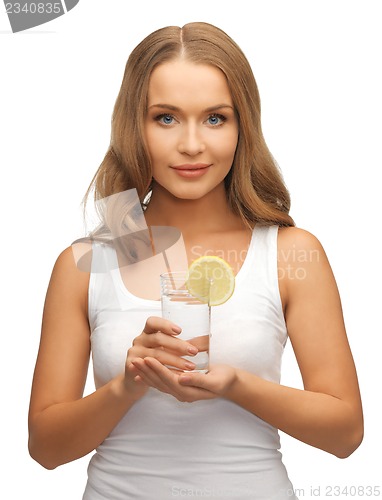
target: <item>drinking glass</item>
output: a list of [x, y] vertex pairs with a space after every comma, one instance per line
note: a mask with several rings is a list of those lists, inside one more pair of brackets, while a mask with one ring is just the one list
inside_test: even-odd
[[209, 354], [210, 322], [211, 312], [209, 304], [201, 301], [190, 294], [186, 286], [187, 278], [187, 272], [178, 271], [165, 273], [160, 276], [161, 282], [161, 295], [162, 317], [171, 321], [180, 327], [182, 330], [178, 337], [184, 340], [190, 340], [196, 337], [205, 337], [203, 344], [207, 346], [207, 350], [200, 351], [194, 356], [185, 356], [184, 358], [192, 362], [196, 365], [194, 371], [207, 373], [209, 366]]

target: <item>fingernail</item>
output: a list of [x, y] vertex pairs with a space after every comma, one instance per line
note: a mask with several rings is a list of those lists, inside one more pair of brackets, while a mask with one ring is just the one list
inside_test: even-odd
[[184, 366], [188, 369], [191, 370], [195, 369], [195, 365], [196, 366], [194, 363], [186, 362]]
[[186, 375], [181, 375], [179, 378], [179, 382], [182, 383], [186, 383], [184, 384], [190, 383], [192, 379], [191, 378], [190, 376]]
[[194, 355], [198, 353], [198, 349], [194, 346], [189, 346], [187, 349], [188, 353], [193, 354], [194, 354]]
[[172, 331], [177, 334], [181, 333], [182, 329], [181, 331], [181, 328], [175, 325], [173, 326], [172, 327]]

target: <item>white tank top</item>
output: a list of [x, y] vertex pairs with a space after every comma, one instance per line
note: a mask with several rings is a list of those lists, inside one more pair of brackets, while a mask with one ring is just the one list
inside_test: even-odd
[[[96, 451], [90, 462], [84, 500], [166, 500], [175, 498], [202, 497], [248, 500], [296, 499], [281, 458], [279, 434], [276, 429], [240, 406], [222, 398], [191, 403], [181, 403], [171, 396], [150, 388], [145, 396], [135, 403]], [[277, 260], [277, 226], [265, 227], [255, 226], [245, 260], [237, 275], [234, 294], [225, 304], [211, 308], [210, 363], [225, 363], [253, 373], [265, 379], [279, 383], [281, 359], [287, 337], [278, 285]], [[141, 333], [148, 316], [161, 316], [160, 302], [136, 297], [126, 289], [117, 265], [115, 249], [105, 244], [94, 244], [92, 266], [107, 267], [112, 271], [91, 274], [89, 288], [89, 315], [95, 384], [98, 388], [123, 371], [127, 352], [134, 338]]]

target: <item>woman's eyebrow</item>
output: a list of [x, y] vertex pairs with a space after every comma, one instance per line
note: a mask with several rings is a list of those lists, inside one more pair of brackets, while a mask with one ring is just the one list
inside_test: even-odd
[[[157, 103], [159, 104], [153, 104], [148, 107], [148, 109], [154, 108], [158, 108], [163, 109], [174, 111], [180, 111], [180, 108], [177, 107], [169, 104], [161, 103]], [[203, 110], [203, 112], [211, 112], [219, 110], [225, 108], [229, 108], [233, 110], [233, 106], [229, 104], [222, 103], [220, 104], [214, 105]]]

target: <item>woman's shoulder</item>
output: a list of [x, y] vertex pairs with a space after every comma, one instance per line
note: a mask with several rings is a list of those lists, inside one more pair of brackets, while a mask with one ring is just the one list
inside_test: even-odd
[[88, 242], [75, 242], [60, 252], [55, 262], [52, 273], [52, 280], [61, 284], [61, 286], [68, 285], [80, 289], [87, 290], [89, 280], [92, 255], [92, 245]]
[[76, 240], [70, 245], [65, 248], [59, 253], [55, 263], [55, 267], [62, 268], [66, 270], [83, 270], [90, 271], [89, 267], [84, 265], [85, 261], [87, 264], [91, 262], [92, 254], [92, 242], [88, 239], [84, 238], [82, 239]]
[[79, 269], [74, 254], [72, 245], [63, 250], [58, 256], [54, 264], [48, 286], [45, 303], [45, 311], [50, 311], [44, 313], [45, 316], [58, 311], [62, 314], [66, 307], [72, 314], [75, 310], [86, 314], [87, 308], [90, 273]]
[[304, 229], [296, 227], [283, 227], [279, 229], [277, 246], [278, 254], [278, 264], [282, 267], [288, 267], [288, 269], [300, 269], [307, 268], [311, 269], [316, 268], [317, 270], [328, 265], [327, 257], [324, 249], [318, 237]]
[[289, 307], [292, 300], [296, 297], [304, 297], [313, 296], [318, 289], [330, 291], [335, 285], [330, 265], [325, 252], [321, 243], [317, 237], [309, 231], [296, 227], [279, 228], [277, 247], [277, 254], [278, 274], [280, 291], [284, 305]]
[[278, 245], [280, 249], [301, 250], [315, 250], [322, 251], [323, 249], [322, 245], [317, 236], [306, 230], [295, 226], [290, 227], [280, 227], [278, 233]]

